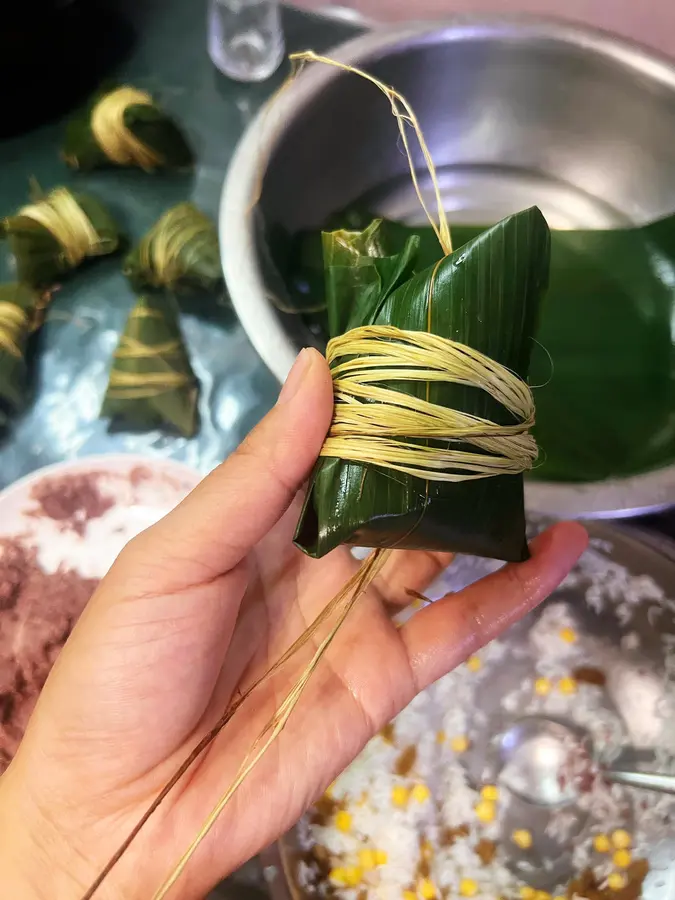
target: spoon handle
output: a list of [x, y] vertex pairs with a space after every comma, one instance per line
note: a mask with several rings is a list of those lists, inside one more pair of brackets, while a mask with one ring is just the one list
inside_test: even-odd
[[665, 774], [655, 774], [624, 770], [612, 770], [606, 771], [605, 775], [607, 779], [613, 782], [633, 787], [656, 791], [662, 793], [675, 794], [675, 775]]

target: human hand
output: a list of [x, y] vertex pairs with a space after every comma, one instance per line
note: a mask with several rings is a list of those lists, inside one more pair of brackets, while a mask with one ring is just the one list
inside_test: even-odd
[[[297, 492], [310, 474], [330, 422], [333, 389], [326, 363], [316, 352], [304, 350], [288, 380], [277, 405], [229, 460], [211, 475], [172, 513], [128, 545], [96, 592], [54, 667], [16, 758], [0, 782], [0, 896], [18, 900], [79, 900], [171, 775], [232, 700], [275, 662], [354, 573], [358, 564], [345, 547], [318, 561], [308, 559], [291, 545], [299, 510]], [[398, 631], [391, 620], [391, 609], [409, 602], [406, 589], [421, 591], [451, 559], [447, 554], [397, 552], [353, 610], [315, 674], [285, 730], [242, 787], [193, 858], [173, 896], [197, 900], [228, 873], [284, 832], [379, 730], [423, 688], [447, 672], [546, 597], [565, 576], [587, 544], [582, 527], [570, 524], [555, 526], [533, 542], [531, 560], [505, 569], [420, 611]], [[96, 895], [104, 900], [147, 900], [161, 884], [233, 778], [244, 756], [304, 666], [294, 661], [258, 690], [158, 809]]]

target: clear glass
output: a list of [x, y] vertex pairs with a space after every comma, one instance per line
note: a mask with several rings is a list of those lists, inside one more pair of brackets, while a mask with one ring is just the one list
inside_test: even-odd
[[215, 66], [224, 74], [235, 80], [249, 82], [263, 81], [274, 73], [282, 61], [285, 51], [285, 45], [278, 0], [209, 0], [208, 43], [209, 54]]

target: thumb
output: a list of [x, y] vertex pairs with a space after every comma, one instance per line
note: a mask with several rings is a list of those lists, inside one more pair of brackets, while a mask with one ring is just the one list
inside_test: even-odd
[[333, 405], [332, 383], [327, 363], [315, 349], [305, 349], [300, 352], [283, 388], [277, 404], [225, 463], [212, 472], [176, 509], [130, 544], [126, 552], [127, 593], [129, 589], [128, 575], [134, 559], [140, 579], [145, 570], [152, 579], [152, 585], [134, 584], [134, 591], [150, 590], [154, 593], [179, 591], [191, 585], [210, 581], [235, 567], [279, 520], [312, 470], [330, 424]]

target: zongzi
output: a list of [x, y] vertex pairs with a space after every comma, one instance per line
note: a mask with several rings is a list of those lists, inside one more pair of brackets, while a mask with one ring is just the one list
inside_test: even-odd
[[[321, 557], [342, 542], [361, 546], [454, 551], [517, 562], [527, 557], [522, 472], [531, 466], [537, 452], [527, 431], [533, 422], [533, 406], [512, 404], [508, 398], [525, 385], [539, 306], [548, 280], [550, 233], [539, 209], [533, 208], [505, 219], [454, 253], [439, 257], [435, 264], [416, 272], [417, 237], [411, 236], [400, 253], [390, 257], [377, 256], [377, 242], [343, 232], [323, 234], [328, 318], [346, 337], [370, 338], [362, 326], [380, 326], [378, 341], [343, 346], [331, 361], [337, 401], [331, 430], [312, 480], [296, 535], [297, 545], [311, 556]], [[417, 347], [434, 335], [458, 344], [436, 369]], [[410, 405], [426, 419], [422, 433], [410, 426]], [[390, 435], [390, 462], [380, 460], [382, 434]], [[510, 376], [519, 379], [499, 394], [494, 386]], [[462, 356], [470, 360], [471, 372], [453, 371]], [[459, 415], [458, 428], [448, 428], [448, 412]], [[430, 479], [420, 458], [440, 470]], [[508, 446], [494, 440], [495, 435], [509, 435]], [[331, 447], [340, 447], [340, 455], [331, 456]], [[474, 353], [483, 354], [474, 367]], [[390, 423], [392, 409], [398, 421]]]
[[165, 212], [129, 255], [125, 262], [124, 271], [134, 288], [139, 291], [155, 288], [166, 288], [177, 291], [197, 290], [216, 291], [222, 283], [222, 273], [217, 232], [214, 223], [190, 202], [183, 202]]
[[137, 167], [149, 172], [162, 168], [181, 169], [190, 167], [193, 162], [193, 154], [182, 132], [173, 120], [155, 104], [149, 93], [129, 86], [122, 86], [96, 96], [87, 108], [69, 123], [63, 153], [66, 163], [73, 168], [87, 171], [106, 166], [118, 166]]
[[43, 303], [40, 295], [29, 287], [21, 284], [0, 284], [0, 422], [25, 405], [27, 388], [27, 371], [25, 353], [29, 336], [36, 326]]
[[113, 425], [147, 430], [165, 427], [187, 437], [193, 436], [197, 428], [198, 383], [190, 364], [180, 329], [175, 299], [169, 294], [154, 293], [140, 297], [129, 315], [125, 330], [118, 343], [101, 412], [102, 417], [110, 417]]
[[79, 265], [87, 258], [110, 254], [117, 250], [120, 242], [120, 234], [117, 226], [106, 208], [91, 195], [72, 192], [63, 186], [22, 208], [14, 215], [5, 218], [0, 224], [0, 236], [6, 236], [16, 261], [16, 273], [19, 281], [35, 287], [50, 287], [57, 283], [62, 276]]

